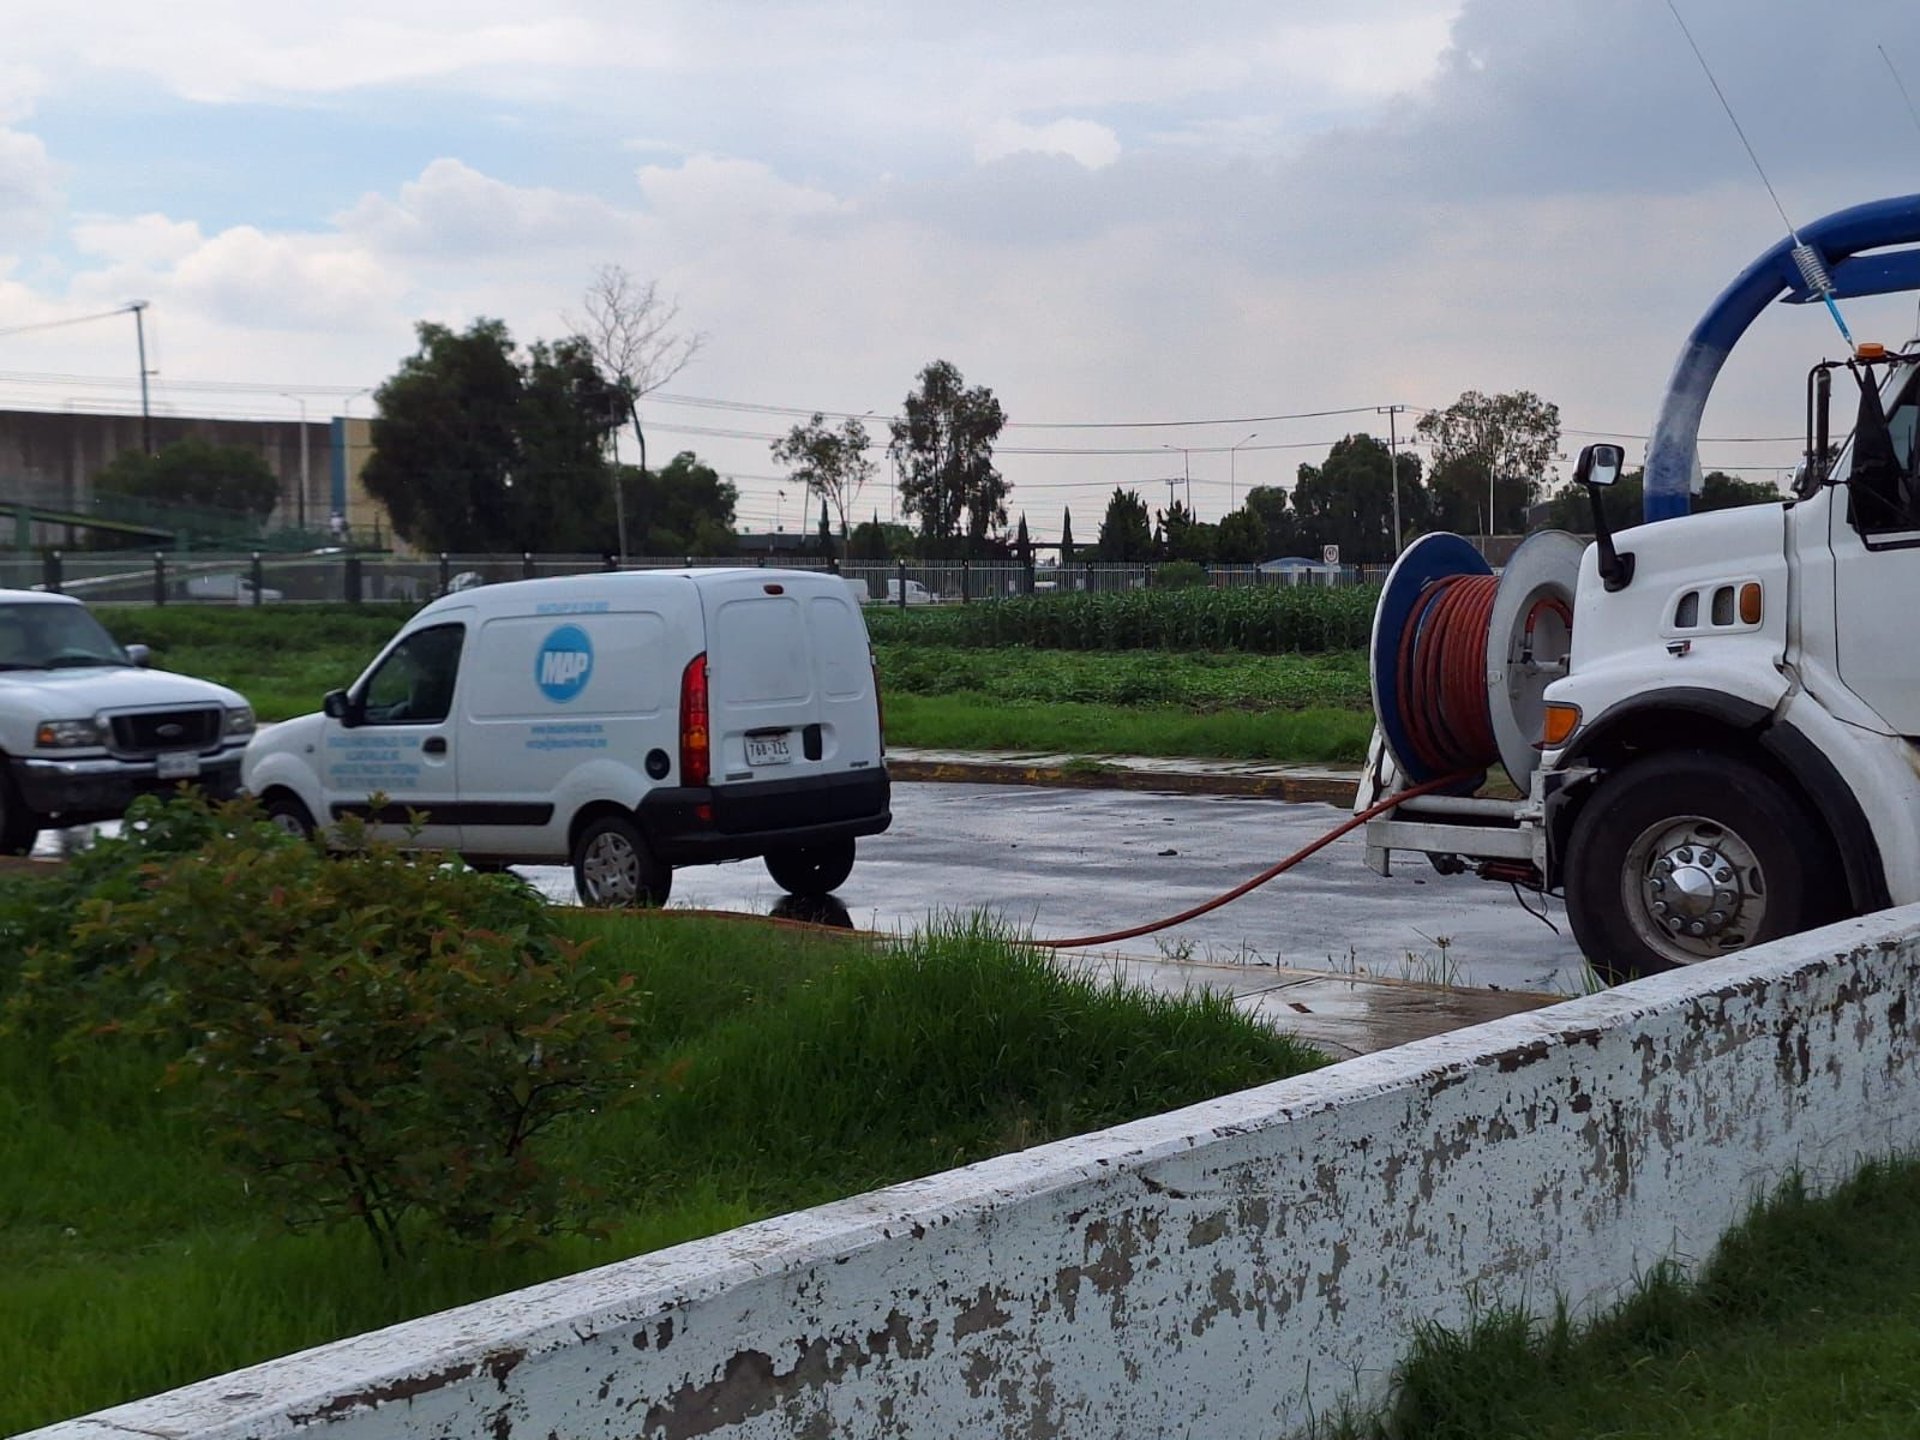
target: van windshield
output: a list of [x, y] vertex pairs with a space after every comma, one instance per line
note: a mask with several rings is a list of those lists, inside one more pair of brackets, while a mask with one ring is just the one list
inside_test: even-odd
[[78, 604], [54, 602], [18, 602], [0, 605], [0, 671], [39, 670], [101, 666], [128, 666], [133, 662], [86, 608]]

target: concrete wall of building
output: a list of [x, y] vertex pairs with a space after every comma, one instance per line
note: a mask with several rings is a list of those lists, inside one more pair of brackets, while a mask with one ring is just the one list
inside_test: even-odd
[[1477, 1303], [1604, 1305], [1661, 1258], [1697, 1259], [1790, 1171], [1831, 1179], [1870, 1157], [1913, 1147], [1920, 1127], [1920, 1037], [1909, 998], [1920, 953], [1920, 907], [1911, 907], [1200, 1105], [786, 1217], [264, 1365], [39, 1433], [43, 1440], [155, 1433], [204, 1440], [297, 1433], [343, 1440], [402, 1437], [1137, 1436], [1286, 1436], [1349, 1396], [1381, 1397], [1416, 1322], [1462, 1326]]
[[[65, 508], [83, 507], [92, 496], [92, 477], [122, 450], [139, 449], [143, 443], [143, 421], [138, 415], [0, 410], [0, 503], [25, 503]], [[259, 453], [280, 481], [281, 501], [268, 523], [275, 528], [295, 526], [300, 519], [301, 434], [306, 431], [307, 519], [312, 528], [323, 529], [331, 509], [331, 476], [333, 472], [333, 428], [324, 418], [306, 422], [229, 420], [156, 415], [151, 422], [155, 449], [190, 436]]]

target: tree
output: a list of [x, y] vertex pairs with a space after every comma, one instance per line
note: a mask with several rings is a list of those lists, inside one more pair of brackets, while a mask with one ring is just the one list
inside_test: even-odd
[[[1744, 481], [1718, 470], [1704, 476], [1701, 494], [1692, 497], [1690, 508], [1697, 513], [1762, 503], [1778, 503], [1785, 498], [1775, 485], [1765, 482]], [[1610, 528], [1616, 531], [1643, 523], [1644, 470], [1625, 471], [1614, 485], [1600, 490], [1603, 510]], [[1585, 488], [1569, 483], [1555, 491], [1549, 502], [1544, 525], [1583, 534], [1592, 534], [1592, 511]]]
[[853, 529], [849, 545], [851, 557], [858, 560], [881, 561], [912, 555], [914, 536], [910, 527], [888, 522], [880, 522], [876, 515], [868, 522], [862, 522]]
[[1520, 533], [1526, 508], [1536, 498], [1561, 439], [1558, 407], [1525, 390], [1491, 396], [1468, 390], [1446, 409], [1427, 413], [1415, 428], [1433, 447], [1432, 485], [1443, 508], [1443, 523], [1462, 529], [1470, 513], [1483, 520], [1482, 533]]
[[818, 525], [817, 538], [821, 554], [830, 557], [834, 550], [834, 543], [829, 512], [828, 501], [823, 497], [821, 501], [820, 516]]
[[1216, 560], [1228, 564], [1255, 564], [1267, 558], [1265, 528], [1258, 514], [1249, 508], [1241, 508], [1225, 516], [1218, 527], [1215, 549]]
[[363, 472], [367, 490], [387, 507], [398, 534], [421, 549], [450, 551], [602, 551], [611, 539], [609, 480], [603, 451], [611, 422], [593, 397], [605, 384], [578, 340], [536, 345], [523, 363], [503, 322], [480, 319], [462, 334], [425, 321], [418, 326], [419, 348], [376, 392], [379, 413], [372, 426], [374, 453]]
[[1215, 527], [1203, 523], [1179, 501], [1175, 502], [1158, 516], [1164, 559], [1205, 564], [1213, 558]]
[[843, 541], [849, 536], [848, 514], [875, 468], [867, 453], [872, 441], [860, 419], [849, 418], [836, 430], [828, 429], [821, 414], [815, 413], [806, 425], [797, 425], [770, 447], [773, 461], [788, 468], [791, 478], [803, 484], [808, 492], [831, 504], [838, 518]]
[[1014, 550], [1017, 561], [1024, 569], [1033, 565], [1033, 553], [1025, 515], [1022, 513], [1019, 518], [1016, 538], [1014, 544]]
[[692, 452], [683, 450], [662, 471], [645, 472], [631, 466], [619, 466], [628, 511], [644, 523], [639, 529], [639, 553], [660, 556], [712, 556], [733, 554], [736, 546], [735, 518], [738, 490]]
[[[1323, 465], [1301, 464], [1292, 496], [1296, 534], [1312, 548], [1334, 543], [1347, 563], [1373, 563], [1392, 558], [1396, 551], [1393, 527], [1393, 459], [1386, 444], [1366, 433], [1348, 435], [1333, 445]], [[1399, 457], [1403, 523], [1417, 523], [1425, 509], [1416, 456]]]
[[1110, 500], [1096, 543], [1097, 553], [1102, 561], [1134, 562], [1152, 559], [1154, 549], [1149, 509], [1138, 493], [1116, 488]]
[[[612, 394], [601, 396], [612, 416], [610, 433], [630, 419], [639, 449], [640, 469], [647, 468], [646, 444], [637, 406], [646, 395], [668, 383], [692, 361], [706, 342], [703, 334], [676, 330], [679, 305], [660, 296], [656, 281], [636, 282], [620, 264], [605, 264], [595, 273], [583, 298], [584, 318], [567, 320], [598, 366], [612, 381]], [[626, 553], [625, 513], [617, 513], [618, 551], [623, 559]], [[620, 510], [620, 495], [615, 489], [616, 512]]]
[[1277, 486], [1254, 486], [1246, 493], [1244, 509], [1258, 519], [1263, 529], [1265, 554], [1260, 559], [1275, 558], [1287, 554], [1296, 548], [1296, 528], [1287, 493]]
[[1005, 501], [1010, 488], [992, 463], [992, 448], [1006, 420], [1000, 404], [987, 387], [967, 388], [956, 366], [938, 359], [921, 370], [917, 389], [906, 396], [904, 417], [891, 421], [889, 451], [899, 467], [902, 508], [919, 519], [922, 537], [936, 550], [948, 550], [964, 533], [964, 552], [974, 556], [986, 552], [989, 534], [1007, 524]]
[[259, 453], [239, 447], [219, 445], [197, 437], [189, 437], [168, 445], [153, 456], [138, 450], [122, 451], [93, 476], [95, 494], [121, 496], [152, 502], [232, 512], [259, 522], [272, 511], [280, 496], [279, 481]]
[[1063, 521], [1058, 563], [1064, 568], [1074, 563], [1074, 545], [1071, 522], [1070, 508], [1063, 508]]

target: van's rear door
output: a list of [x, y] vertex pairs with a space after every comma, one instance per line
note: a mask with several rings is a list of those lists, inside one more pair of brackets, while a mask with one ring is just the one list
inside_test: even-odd
[[706, 622], [713, 784], [726, 785], [787, 781], [879, 768], [879, 735], [870, 656], [864, 623], [846, 587], [833, 577], [796, 572], [762, 571], [700, 578]]

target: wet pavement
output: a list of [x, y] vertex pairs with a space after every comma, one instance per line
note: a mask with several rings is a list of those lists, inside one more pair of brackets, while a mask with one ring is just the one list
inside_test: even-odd
[[[854, 926], [887, 931], [919, 928], [931, 917], [985, 911], [1036, 937], [1076, 937], [1120, 928], [1187, 909], [1239, 883], [1347, 817], [1335, 806], [1246, 798], [994, 785], [896, 783], [893, 825], [887, 834], [861, 841], [859, 862], [838, 896]], [[1354, 832], [1249, 896], [1180, 927], [1117, 947], [1125, 955], [1244, 969], [1276, 968], [1570, 995], [1587, 989], [1583, 965], [1557, 901], [1546, 904], [1557, 933], [1521, 907], [1510, 888], [1469, 877], [1439, 877], [1421, 860], [1407, 860], [1387, 879], [1364, 868], [1362, 833]], [[758, 861], [677, 870], [673, 904], [771, 913], [785, 898]], [[554, 899], [572, 900], [572, 874], [562, 867], [528, 867], [522, 872]]]

